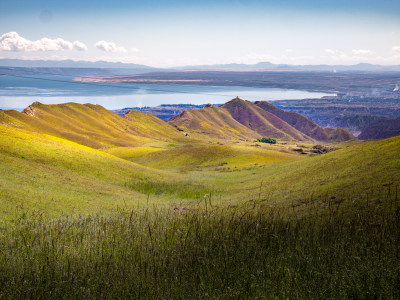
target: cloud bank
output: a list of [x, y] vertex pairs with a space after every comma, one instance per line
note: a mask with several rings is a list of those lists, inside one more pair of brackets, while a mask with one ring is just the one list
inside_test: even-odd
[[371, 55], [374, 53], [370, 50], [360, 49], [356, 49], [352, 50], [352, 53], [355, 55]]
[[77, 41], [71, 42], [65, 40], [61, 38], [51, 39], [45, 37], [39, 40], [33, 41], [26, 39], [22, 37], [16, 32], [10, 32], [3, 34], [0, 38], [0, 51], [7, 51], [20, 52], [24, 51], [26, 52], [39, 51], [55, 51], [72, 50], [85, 51], [88, 49], [84, 43]]
[[95, 44], [95, 47], [103, 51], [108, 52], [127, 52], [127, 51], [124, 47], [120, 46], [117, 46], [115, 43], [111, 42], [107, 42], [103, 40], [99, 41]]

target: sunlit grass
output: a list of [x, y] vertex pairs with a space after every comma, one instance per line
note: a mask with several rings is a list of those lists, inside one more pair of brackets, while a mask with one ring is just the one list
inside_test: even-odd
[[116, 152], [112, 150], [109, 152], [146, 166], [159, 169], [176, 170], [192, 170], [198, 168], [214, 168], [223, 167], [224, 169], [231, 168], [241, 168], [250, 166], [256, 164], [267, 164], [296, 159], [297, 155], [276, 151], [256, 148], [251, 146], [242, 146], [229, 144], [225, 145], [187, 145], [184, 147], [172, 148], [161, 151], [161, 149], [154, 149], [142, 148]]
[[32, 116], [13, 110], [0, 112], [0, 123], [7, 125], [25, 129], [29, 131], [44, 133], [63, 138], [97, 149], [113, 147], [127, 147], [138, 146], [156, 141], [172, 142], [183, 138], [183, 136], [174, 128], [163, 121], [151, 115], [138, 112], [132, 112], [129, 118], [125, 118], [113, 113], [98, 105], [86, 104], [68, 103], [53, 105], [46, 105], [36, 102], [30, 106]]
[[310, 212], [302, 217], [290, 216], [283, 211], [260, 206], [216, 209], [209, 201], [187, 211], [156, 209], [121, 210], [119, 214], [111, 217], [67, 217], [51, 222], [33, 220], [21, 220], [11, 228], [2, 228], [0, 235], [0, 298], [69, 298], [146, 298], [150, 299], [215, 298], [335, 298], [396, 298], [400, 297], [399, 230], [399, 204], [393, 194], [385, 205], [371, 207], [359, 205], [347, 210], [332, 208], [328, 214], [317, 214]]
[[11, 126], [0, 125], [0, 299], [43, 298], [49, 299], [116, 298], [175, 299], [206, 298], [335, 298], [400, 298], [400, 204], [398, 186], [400, 182], [400, 138], [361, 143], [319, 156], [298, 155], [285, 152], [284, 145], [266, 148], [254, 147], [249, 143], [227, 143], [223, 145], [208, 141], [184, 144], [155, 141], [143, 147], [116, 147], [101, 151], [58, 137], [30, 132]]

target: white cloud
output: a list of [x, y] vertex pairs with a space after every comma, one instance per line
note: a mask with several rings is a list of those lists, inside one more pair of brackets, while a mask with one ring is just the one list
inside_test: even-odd
[[400, 52], [400, 46], [394, 46], [393, 45], [392, 50], [396, 52]]
[[87, 46], [83, 43], [78, 41], [76, 41], [73, 43], [74, 49], [75, 49], [79, 51], [86, 51], [88, 50]]
[[140, 51], [136, 48], [131, 48], [130, 50], [133, 52], [138, 52]]
[[81, 42], [77, 41], [72, 42], [61, 39], [63, 38], [50, 39], [45, 37], [39, 40], [31, 41], [22, 37], [16, 32], [8, 32], [10, 33], [3, 34], [0, 38], [0, 50], [7, 51], [15, 51], [13, 52], [24, 51], [28, 52], [35, 51], [55, 51], [70, 50], [74, 49], [79, 50], [87, 50], [86, 45]]
[[354, 55], [371, 55], [374, 53], [370, 50], [360, 49], [353, 49], [352, 52]]
[[107, 42], [103, 40], [102, 41], [98, 41], [95, 45], [95, 47], [103, 51], [110, 52], [127, 52], [127, 51], [124, 47], [120, 46], [117, 46], [115, 43], [111, 42]]

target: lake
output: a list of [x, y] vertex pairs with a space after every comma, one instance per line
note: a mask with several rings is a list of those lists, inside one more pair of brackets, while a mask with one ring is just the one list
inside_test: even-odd
[[35, 76], [35, 79], [4, 76], [0, 76], [0, 109], [14, 109], [21, 110], [36, 101], [46, 104], [55, 104], [69, 102], [99, 104], [108, 109], [119, 109], [129, 107], [157, 106], [163, 104], [222, 104], [237, 96], [250, 101], [263, 100], [267, 101], [312, 98], [318, 98], [333, 94], [287, 89], [243, 87], [229, 86], [214, 86], [180, 85], [138, 84], [116, 83], [88, 83], [74, 82], [72, 77], [60, 76]]

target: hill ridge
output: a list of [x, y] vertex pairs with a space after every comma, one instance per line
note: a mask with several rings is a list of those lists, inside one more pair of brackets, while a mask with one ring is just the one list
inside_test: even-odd
[[119, 146], [132, 147], [156, 141], [172, 142], [181, 139], [182, 136], [174, 127], [152, 115], [145, 114], [140, 112], [128, 112], [128, 116], [135, 115], [135, 118], [123, 117], [112, 112], [99, 105], [87, 104], [68, 103], [47, 105], [39, 102], [35, 102], [20, 112], [13, 110], [2, 111], [3, 116], [0, 120], [0, 123], [22, 128], [32, 131], [49, 134], [54, 136], [63, 138], [94, 148], [103, 148]]
[[255, 101], [254, 104], [264, 110], [273, 114], [286, 122], [298, 130], [302, 132], [308, 136], [316, 140], [325, 142], [332, 141], [342, 141], [352, 139], [355, 137], [346, 129], [340, 127], [335, 129], [329, 128], [323, 128], [313, 121], [305, 116], [295, 112], [291, 112], [285, 111], [277, 107], [266, 101]]
[[207, 105], [199, 110], [185, 110], [180, 114], [171, 118], [168, 122], [179, 130], [187, 132], [191, 135], [195, 136], [199, 135], [204, 137], [205, 135], [211, 138], [234, 139], [239, 139], [258, 138], [260, 135], [235, 120], [228, 111], [223, 108], [212, 105]]
[[222, 105], [223, 108], [227, 109], [235, 120], [263, 136], [267, 136], [286, 140], [313, 141], [313, 139], [305, 135], [282, 120], [278, 117], [257, 107], [253, 102], [241, 99], [237, 97]]
[[182, 131], [197, 135], [208, 135], [213, 137], [229, 139], [251, 139], [265, 136], [290, 141], [323, 142], [346, 141], [355, 138], [349, 131], [342, 128], [335, 129], [323, 128], [311, 120], [304, 116], [299, 114], [286, 112], [265, 101], [255, 103], [237, 97], [218, 107], [208, 104], [199, 110], [187, 110], [169, 120], [170, 124]]

